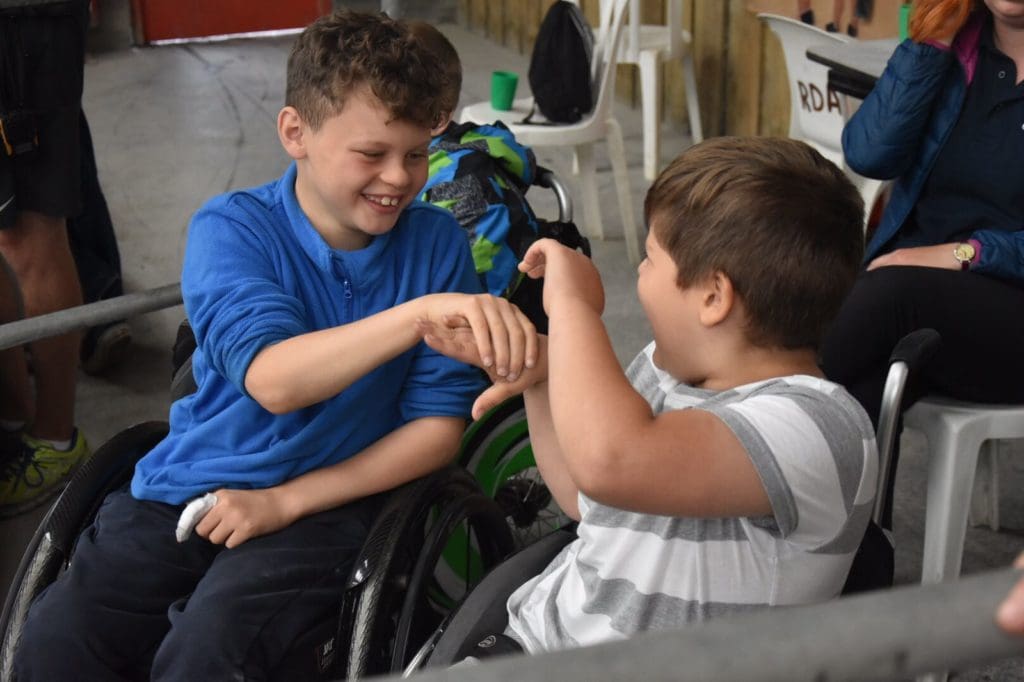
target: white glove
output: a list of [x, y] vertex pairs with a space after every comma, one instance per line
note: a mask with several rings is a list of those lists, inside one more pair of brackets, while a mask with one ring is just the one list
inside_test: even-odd
[[181, 543], [189, 538], [194, 528], [211, 509], [216, 505], [218, 500], [216, 495], [212, 493], [208, 493], [200, 497], [195, 499], [188, 503], [184, 509], [178, 521], [175, 533], [177, 542]]

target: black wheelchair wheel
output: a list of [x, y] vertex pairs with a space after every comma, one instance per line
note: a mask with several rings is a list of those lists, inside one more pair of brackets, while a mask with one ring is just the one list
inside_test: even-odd
[[62, 494], [57, 498], [27, 546], [6, 598], [0, 618], [0, 679], [11, 680], [13, 660], [29, 608], [34, 599], [65, 570], [71, 558], [77, 538], [92, 520], [107, 494], [125, 485], [132, 475], [135, 463], [166, 435], [169, 426], [163, 422], [146, 422], [123, 431], [99, 448], [74, 474]]
[[348, 655], [344, 663], [345, 678], [352, 679], [401, 670], [446, 614], [431, 596], [435, 568], [453, 532], [461, 528], [471, 537], [481, 557], [481, 576], [467, 576], [464, 588], [467, 592], [486, 571], [512, 552], [513, 543], [504, 515], [491, 498], [481, 492], [474, 478], [462, 468], [450, 467], [413, 482], [392, 493], [373, 528], [354, 569], [342, 610], [338, 642], [349, 643]]

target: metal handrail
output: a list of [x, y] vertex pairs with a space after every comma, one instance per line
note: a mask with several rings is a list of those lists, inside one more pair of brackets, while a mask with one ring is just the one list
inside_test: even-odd
[[767, 682], [881, 680], [903, 679], [936, 670], [959, 669], [1024, 654], [1024, 638], [1007, 635], [994, 624], [993, 615], [1000, 602], [1023, 573], [1009, 568], [970, 576], [949, 584], [901, 587], [848, 597], [817, 605], [774, 609], [716, 620], [676, 632], [648, 632], [627, 640], [578, 649], [527, 656], [500, 658], [474, 665], [428, 670], [407, 679], [423, 682], [518, 682], [522, 680], [558, 680], [562, 682], [594, 682], [618, 680], [728, 682]]
[[45, 314], [0, 325], [0, 350], [73, 331], [131, 318], [143, 314], [182, 304], [181, 284], [175, 283]]

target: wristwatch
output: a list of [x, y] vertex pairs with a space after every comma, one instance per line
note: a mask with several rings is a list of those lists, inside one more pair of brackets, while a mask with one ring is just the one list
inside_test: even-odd
[[953, 253], [954, 258], [959, 262], [962, 270], [968, 270], [976, 256], [976, 250], [974, 246], [967, 242], [961, 242], [954, 248]]

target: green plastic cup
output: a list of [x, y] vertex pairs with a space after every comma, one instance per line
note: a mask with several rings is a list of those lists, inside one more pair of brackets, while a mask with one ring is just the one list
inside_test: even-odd
[[504, 71], [495, 71], [492, 73], [491, 96], [491, 104], [494, 109], [502, 111], [507, 111], [511, 110], [518, 82], [518, 77], [515, 73]]
[[911, 11], [912, 6], [910, 2], [905, 2], [900, 6], [899, 19], [899, 40], [902, 41], [906, 40], [908, 36], [909, 30], [908, 30]]

